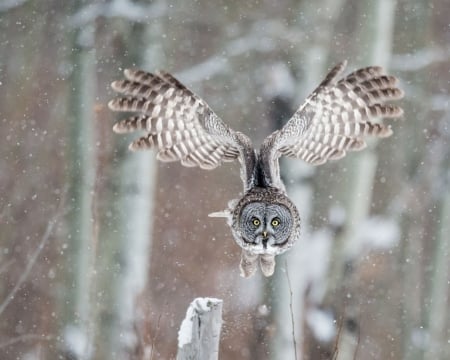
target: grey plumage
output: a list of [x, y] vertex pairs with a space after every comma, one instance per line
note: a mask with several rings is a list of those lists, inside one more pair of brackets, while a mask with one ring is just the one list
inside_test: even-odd
[[[244, 190], [242, 198], [230, 202], [228, 209], [210, 216], [227, 217], [235, 241], [242, 249], [241, 274], [246, 277], [250, 276], [256, 271], [258, 260], [264, 275], [269, 276], [274, 272], [275, 256], [288, 250], [300, 236], [300, 218], [296, 207], [287, 196], [279, 172], [279, 157], [284, 156], [298, 158], [315, 165], [342, 158], [349, 151], [361, 150], [366, 146], [365, 139], [370, 135], [382, 138], [392, 135], [391, 127], [380, 122], [378, 118], [398, 118], [404, 113], [399, 106], [384, 103], [388, 101], [400, 99], [404, 94], [397, 86], [397, 78], [384, 74], [381, 67], [369, 67], [358, 70], [338, 80], [346, 65], [344, 62], [334, 67], [284, 126], [267, 137], [258, 152], [254, 150], [251, 140], [247, 136], [228, 127], [211, 109], [206, 103], [167, 72], [148, 73], [138, 70], [124, 70], [125, 80], [112, 82], [112, 88], [123, 96], [110, 101], [108, 105], [112, 110], [139, 113], [115, 124], [113, 130], [119, 134], [143, 129], [146, 135], [130, 143], [130, 149], [135, 150], [151, 148], [157, 150], [157, 158], [162, 161], [180, 161], [183, 166], [197, 166], [204, 169], [214, 169], [222, 163], [239, 159]], [[270, 226], [275, 217], [280, 224]]]
[[[256, 264], [259, 257], [262, 273], [267, 276], [272, 275], [275, 264], [275, 256], [284, 252], [291, 248], [300, 235], [300, 217], [294, 204], [286, 195], [284, 190], [272, 187], [254, 186], [238, 201], [231, 205], [227, 218], [234, 238], [237, 243], [242, 249], [241, 263], [240, 267], [242, 276], [249, 277], [256, 271]], [[271, 225], [271, 221], [275, 219], [280, 223], [275, 226]], [[252, 224], [254, 219], [258, 219], [259, 225]]]

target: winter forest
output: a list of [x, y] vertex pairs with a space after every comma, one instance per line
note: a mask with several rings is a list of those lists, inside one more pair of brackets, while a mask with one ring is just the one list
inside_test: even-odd
[[[176, 359], [179, 348], [179, 330], [190, 304], [198, 297], [220, 298], [222, 314], [218, 354], [204, 359], [360, 359], [433, 360], [450, 358], [450, 170], [450, 22], [450, 7], [447, 0], [301, 0], [197, 1], [80, 0], [0, 0], [0, 360], [12, 359]], [[347, 73], [369, 65], [379, 65], [398, 78], [406, 96], [399, 102], [405, 116], [391, 123], [394, 134], [389, 138], [371, 142], [365, 150], [348, 154], [344, 159], [315, 167], [298, 160], [282, 159], [281, 175], [301, 217], [301, 237], [290, 251], [278, 257], [274, 276], [266, 278], [259, 272], [248, 280], [239, 275], [240, 250], [224, 220], [207, 217], [209, 213], [222, 210], [242, 191], [238, 162], [226, 163], [211, 172], [157, 161], [153, 151], [129, 152], [127, 146], [137, 135], [116, 135], [111, 128], [118, 118], [106, 105], [114, 96], [110, 83], [123, 77], [123, 69], [167, 70], [203, 98], [229, 126], [250, 136], [257, 146], [273, 131], [281, 127], [335, 64], [347, 59]]]

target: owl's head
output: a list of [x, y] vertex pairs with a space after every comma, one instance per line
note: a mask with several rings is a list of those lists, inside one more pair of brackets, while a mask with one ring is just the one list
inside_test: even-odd
[[237, 204], [232, 212], [231, 226], [234, 239], [243, 250], [243, 255], [241, 261], [241, 272], [243, 276], [247, 277], [252, 275], [256, 270], [256, 263], [259, 257], [261, 268], [265, 276], [269, 276], [273, 274], [275, 263], [274, 256], [283, 253], [291, 247], [300, 235], [300, 219], [296, 207], [292, 202], [281, 190], [273, 188], [260, 188], [256, 187], [247, 192]]

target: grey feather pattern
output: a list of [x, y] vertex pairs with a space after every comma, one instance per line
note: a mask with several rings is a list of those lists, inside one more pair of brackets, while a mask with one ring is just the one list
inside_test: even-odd
[[[114, 125], [113, 130], [118, 133], [126, 133], [141, 130], [145, 131], [146, 135], [130, 143], [130, 150], [150, 149], [156, 149], [158, 159], [165, 162], [180, 161], [182, 165], [190, 167], [197, 166], [204, 169], [214, 169], [223, 162], [232, 161], [240, 157], [244, 158], [248, 156], [247, 152], [253, 153], [253, 147], [250, 140], [244, 135], [233, 131], [215, 114], [205, 102], [188, 89], [169, 73], [164, 72], [148, 73], [143, 71], [126, 69], [124, 73], [126, 79], [113, 82], [112, 86], [113, 90], [125, 96], [111, 100], [108, 105], [111, 110], [123, 112], [138, 112], [139, 114], [124, 119]], [[244, 183], [247, 183], [247, 175], [244, 170]]]
[[382, 68], [376, 66], [360, 69], [337, 81], [339, 76], [347, 65], [345, 61], [332, 69], [325, 79], [307, 99], [283, 128], [266, 141], [273, 144], [270, 152], [271, 162], [283, 155], [298, 158], [315, 165], [322, 164], [329, 160], [334, 160], [344, 157], [348, 151], [361, 150], [366, 146], [365, 140], [367, 136], [386, 137], [392, 135], [391, 126], [378, 122], [378, 118], [397, 118], [404, 114], [400, 106], [385, 104], [385, 101], [396, 100], [403, 97], [403, 93], [397, 86], [397, 79], [392, 76], [385, 75]]
[[346, 66], [344, 62], [334, 67], [284, 126], [267, 137], [263, 142], [259, 151], [255, 151], [251, 141], [247, 136], [228, 127], [211, 109], [205, 102], [170, 74], [162, 71], [151, 73], [138, 70], [124, 70], [125, 79], [113, 82], [112, 89], [121, 95], [108, 103], [110, 109], [120, 112], [132, 112], [136, 113], [115, 124], [113, 130], [118, 133], [142, 131], [146, 134], [129, 145], [132, 150], [155, 148], [159, 161], [180, 161], [183, 166], [213, 169], [227, 161], [239, 160], [244, 191], [242, 196], [229, 202], [228, 209], [210, 214], [210, 216], [226, 218], [235, 241], [242, 249], [240, 268], [242, 277], [250, 277], [256, 272], [258, 264], [264, 276], [271, 276], [275, 269], [275, 256], [283, 253], [293, 246], [300, 236], [301, 223], [297, 208], [287, 195], [279, 170], [279, 156], [298, 158], [315, 165], [342, 158], [349, 151], [361, 150], [365, 147], [367, 136], [386, 137], [392, 134], [390, 126], [382, 123], [380, 118], [399, 118], [403, 113], [400, 107], [386, 102], [402, 98], [403, 92], [397, 87], [397, 78], [384, 74], [381, 67], [374, 66], [361, 69], [341, 78]]

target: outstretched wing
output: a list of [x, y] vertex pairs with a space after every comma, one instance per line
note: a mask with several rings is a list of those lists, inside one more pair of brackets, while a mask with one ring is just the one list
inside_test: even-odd
[[146, 149], [155, 149], [159, 160], [166, 162], [175, 161], [180, 161], [182, 165], [190, 167], [198, 166], [203, 169], [214, 169], [225, 161], [232, 161], [238, 158], [244, 166], [242, 167], [244, 186], [252, 175], [255, 159], [254, 151], [250, 140], [243, 134], [232, 130], [216, 115], [206, 103], [167, 72], [148, 73], [140, 70], [132, 70], [128, 69], [124, 71], [125, 79], [113, 82], [112, 89], [125, 96], [111, 100], [108, 105], [111, 110], [125, 112], [135, 112], [139, 113], [114, 124], [113, 130], [117, 133], [124, 133], [142, 130], [146, 132], [144, 136], [132, 142], [129, 147], [131, 150]]
[[[366, 146], [366, 136], [373, 135], [380, 137], [386, 137], [392, 134], [391, 126], [378, 122], [378, 118], [396, 118], [402, 116], [403, 110], [398, 106], [385, 103], [388, 101], [403, 98], [403, 91], [397, 87], [397, 80], [394, 76], [385, 75], [382, 68], [374, 66], [361, 69], [354, 72], [341, 79], [337, 80], [345, 68], [347, 62], [343, 62], [334, 67], [328, 74], [324, 80], [305, 101], [283, 128], [275, 132], [264, 141], [262, 148], [267, 150], [268, 157], [267, 162], [273, 164], [282, 155], [301, 159], [309, 163], [316, 165], [322, 164], [329, 160], [335, 160], [344, 157], [348, 151], [361, 150]], [[275, 169], [271, 169], [272, 180], [276, 181], [277, 165]]]

